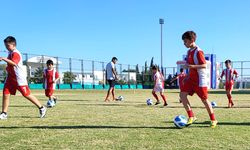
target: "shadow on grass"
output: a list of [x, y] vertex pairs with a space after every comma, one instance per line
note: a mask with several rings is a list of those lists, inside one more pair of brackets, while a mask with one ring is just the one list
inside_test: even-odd
[[58, 102], [63, 101], [71, 102], [72, 101], [78, 101], [76, 102], [81, 101], [96, 101], [94, 100], [74, 100], [76, 99], [68, 100], [63, 100], [59, 99]]
[[7, 127], [9, 126], [1, 126], [0, 129], [16, 129], [23, 128], [40, 129], [177, 129], [177, 128], [173, 126], [171, 127], [160, 127], [144, 126], [102, 126], [86, 125], [79, 125], [77, 126], [35, 126], [25, 127], [11, 126]]
[[[240, 90], [238, 91], [232, 91], [233, 94], [250, 94], [250, 90]], [[209, 91], [209, 94], [225, 94], [226, 96], [226, 91]]]
[[[220, 122], [219, 120], [218, 125], [219, 126], [250, 126], [250, 122]], [[210, 121], [207, 121], [203, 122], [196, 122], [193, 124], [198, 124], [202, 125], [206, 124], [210, 124]]]
[[18, 107], [16, 108], [23, 107], [36, 107], [33, 105], [11, 105], [8, 107]]

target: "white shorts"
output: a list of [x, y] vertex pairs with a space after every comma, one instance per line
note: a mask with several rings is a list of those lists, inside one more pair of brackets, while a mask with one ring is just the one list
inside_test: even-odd
[[157, 86], [156, 84], [153, 90], [155, 92], [164, 92], [164, 88], [163, 85], [159, 84]]

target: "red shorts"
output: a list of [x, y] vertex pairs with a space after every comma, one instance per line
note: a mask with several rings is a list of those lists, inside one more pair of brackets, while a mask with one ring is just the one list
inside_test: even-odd
[[48, 97], [52, 96], [54, 92], [54, 89], [45, 89], [45, 95]]
[[231, 90], [233, 89], [234, 83], [233, 81], [229, 82], [226, 82], [225, 87], [226, 91]]
[[3, 94], [5, 95], [9, 94], [14, 95], [16, 95], [16, 90], [20, 91], [20, 93], [24, 96], [29, 96], [30, 94], [30, 90], [28, 86], [29, 85], [19, 86], [18, 86], [16, 82], [14, 82], [6, 81], [5, 86], [4, 84]]
[[204, 100], [208, 99], [208, 94], [207, 87], [199, 87], [199, 85], [193, 81], [189, 79], [188, 78], [185, 82], [184, 80], [184, 84], [182, 88], [181, 87], [181, 92], [186, 92], [190, 95], [192, 96], [195, 92], [202, 100]]

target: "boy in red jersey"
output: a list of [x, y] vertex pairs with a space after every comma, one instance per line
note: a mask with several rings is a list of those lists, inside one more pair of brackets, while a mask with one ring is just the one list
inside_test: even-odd
[[154, 89], [152, 91], [153, 96], [156, 98], [157, 102], [154, 104], [156, 105], [160, 104], [159, 98], [158, 97], [156, 93], [156, 92], [160, 92], [160, 94], [164, 102], [163, 106], [167, 106], [168, 105], [166, 99], [165, 95], [164, 94], [164, 78], [163, 76], [159, 71], [157, 66], [153, 66], [152, 69], [153, 73], [154, 77], [153, 75], [154, 83]]
[[[181, 88], [182, 90], [183, 88], [184, 83], [183, 82], [186, 77], [186, 75], [183, 68], [180, 69], [180, 74], [179, 74], [169, 82], [171, 83], [178, 79], [179, 87], [181, 92]], [[181, 103], [182, 103], [181, 99], [178, 101]], [[180, 97], [180, 93], [179, 96]]]
[[44, 80], [45, 94], [49, 99], [51, 101], [55, 100], [54, 101], [56, 104], [57, 96], [56, 98], [53, 94], [56, 86], [57, 81], [60, 79], [59, 76], [58, 72], [53, 67], [53, 62], [52, 60], [48, 60], [46, 63], [47, 67], [48, 68], [44, 70], [43, 78]]
[[226, 69], [223, 70], [221, 75], [219, 79], [220, 81], [225, 75], [225, 89], [227, 94], [228, 100], [228, 108], [230, 108], [234, 106], [234, 104], [232, 98], [232, 92], [234, 84], [234, 81], [237, 77], [238, 79], [238, 74], [236, 70], [232, 68], [231, 64], [231, 60], [226, 60], [225, 63]]
[[182, 89], [180, 94], [183, 105], [187, 112], [189, 117], [187, 124], [187, 126], [191, 125], [197, 118], [195, 117], [188, 100], [187, 96], [190, 95], [192, 96], [195, 93], [199, 96], [205, 106], [210, 117], [211, 123], [211, 128], [215, 128], [218, 122], [215, 118], [214, 112], [210, 102], [208, 100], [208, 94], [206, 82], [206, 62], [203, 51], [197, 46], [195, 42], [196, 40], [196, 33], [192, 31], [187, 31], [182, 35], [182, 39], [184, 43], [184, 45], [188, 48], [190, 48], [187, 53], [187, 57], [185, 66], [183, 67], [189, 69], [189, 72], [187, 76], [184, 80], [184, 85]]
[[46, 107], [42, 106], [38, 99], [32, 95], [31, 95], [29, 87], [27, 82], [25, 69], [23, 65], [22, 56], [20, 52], [16, 49], [16, 40], [13, 36], [8, 36], [4, 41], [5, 46], [9, 53], [8, 58], [0, 57], [0, 61], [5, 61], [7, 64], [6, 71], [7, 69], [7, 77], [5, 81], [3, 92], [2, 103], [2, 111], [0, 115], [0, 119], [7, 119], [7, 113], [9, 105], [10, 95], [15, 95], [17, 90], [28, 100], [38, 107], [38, 108], [40, 112], [40, 118], [44, 117], [46, 113]]

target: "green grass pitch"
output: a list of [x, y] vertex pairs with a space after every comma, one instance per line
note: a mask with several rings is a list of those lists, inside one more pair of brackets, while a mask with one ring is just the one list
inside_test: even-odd
[[[177, 115], [181, 114], [186, 115], [185, 111], [182, 104], [178, 103], [178, 90], [166, 90], [165, 93], [169, 102], [169, 107], [155, 106], [147, 106], [146, 101], [147, 97], [152, 99], [151, 90], [117, 90], [116, 94], [124, 96], [124, 102], [112, 102], [106, 103], [103, 101], [107, 91], [97, 90], [59, 90], [55, 92], [59, 98], [58, 104], [54, 108], [48, 109], [46, 117], [42, 119], [38, 118], [39, 114], [38, 109], [29, 102], [19, 95], [11, 97], [9, 111], [7, 120], [0, 120], [0, 149], [88, 149], [92, 150], [99, 149], [122, 149], [126, 150], [139, 149], [207, 149], [250, 149], [250, 91], [234, 91], [233, 96], [235, 103], [235, 107], [231, 109], [227, 109], [227, 100], [225, 92], [222, 90], [210, 91], [209, 98], [210, 101], [216, 101], [218, 106], [215, 110], [216, 117], [219, 122], [218, 127], [214, 129], [209, 128], [209, 118], [207, 113], [201, 102], [197, 96], [190, 97], [194, 112], [198, 119], [196, 123], [187, 128], [181, 129], [177, 129], [174, 125], [172, 120]], [[46, 98], [43, 91], [33, 91], [31, 92], [40, 99], [42, 103], [46, 104]]]

